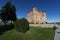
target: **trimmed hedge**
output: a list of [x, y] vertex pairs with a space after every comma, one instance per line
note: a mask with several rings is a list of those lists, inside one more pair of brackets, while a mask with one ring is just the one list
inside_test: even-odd
[[21, 19], [16, 21], [15, 23], [15, 27], [17, 31], [25, 33], [27, 30], [28, 32], [29, 27], [29, 23], [25, 18], [21, 18]]

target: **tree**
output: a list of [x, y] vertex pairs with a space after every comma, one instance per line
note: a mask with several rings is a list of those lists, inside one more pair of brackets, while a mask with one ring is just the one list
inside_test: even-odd
[[15, 24], [15, 27], [17, 31], [25, 33], [26, 32], [29, 30], [29, 22], [24, 18], [20, 18], [22, 19], [16, 20], [14, 24]]
[[1, 13], [1, 17], [2, 21], [6, 24], [8, 21], [12, 21], [10, 22], [13, 23], [11, 22], [16, 20], [16, 11], [15, 4], [14, 6], [11, 2], [7, 2], [2, 8]]
[[1, 9], [0, 11], [0, 20], [1, 18]]
[[[14, 4], [10, 10], [10, 14], [11, 13], [9, 17], [10, 19], [8, 19], [12, 21], [10, 22], [15, 21], [16, 21], [16, 9]], [[10, 18], [10, 17], [11, 17], [12, 18]]]

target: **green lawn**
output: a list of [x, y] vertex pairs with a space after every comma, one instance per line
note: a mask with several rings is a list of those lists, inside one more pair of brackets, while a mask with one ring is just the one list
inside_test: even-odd
[[25, 33], [17, 32], [15, 29], [4, 32], [1, 36], [0, 34], [0, 40], [53, 40], [54, 36], [54, 30], [51, 28], [44, 28], [34, 27], [30, 27], [29, 31], [28, 31]]

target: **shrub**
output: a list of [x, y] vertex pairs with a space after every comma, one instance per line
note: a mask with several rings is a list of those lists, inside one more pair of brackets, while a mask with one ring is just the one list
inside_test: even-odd
[[15, 27], [17, 31], [25, 33], [27, 30], [28, 32], [29, 27], [29, 23], [28, 22], [25, 18], [21, 18], [21, 19], [16, 21], [15, 23]]
[[58, 28], [55, 26], [53, 26], [53, 29], [56, 30]]
[[0, 34], [1, 36], [4, 32], [14, 29], [14, 24], [8, 25], [3, 24], [5, 25], [0, 25]]

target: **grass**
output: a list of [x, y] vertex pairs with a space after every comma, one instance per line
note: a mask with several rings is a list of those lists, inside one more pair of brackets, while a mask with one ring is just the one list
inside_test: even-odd
[[54, 36], [54, 32], [53, 28], [44, 28], [34, 27], [30, 27], [29, 31], [28, 31], [25, 33], [18, 32], [14, 29], [4, 32], [1, 36], [0, 34], [0, 40], [53, 40]]

